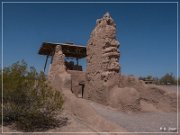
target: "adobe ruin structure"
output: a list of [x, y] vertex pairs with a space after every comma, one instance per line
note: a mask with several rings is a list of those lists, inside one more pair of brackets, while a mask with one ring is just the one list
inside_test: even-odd
[[[53, 87], [64, 92], [71, 92], [77, 97], [81, 97], [87, 99], [125, 111], [148, 111], [148, 108], [145, 106], [150, 106], [152, 110], [171, 111], [176, 111], [177, 109], [173, 103], [177, 103], [176, 95], [170, 94], [164, 90], [159, 88], [155, 86], [150, 87], [143, 82], [143, 81], [131, 76], [125, 76], [121, 75], [120, 70], [119, 57], [120, 59], [119, 44], [116, 38], [116, 25], [110, 15], [107, 13], [101, 18], [96, 21], [96, 25], [94, 29], [91, 34], [90, 38], [86, 47], [69, 43], [52, 43], [44, 42], [39, 50], [39, 54], [47, 56], [44, 69], [46, 68], [47, 60], [51, 55], [51, 63], [48, 75], [48, 80]], [[82, 67], [79, 63], [78, 60], [86, 57], [86, 70], [83, 72]], [[70, 58], [76, 58], [76, 65], [71, 61], [67, 61], [66, 58]]]
[[[58, 90], [62, 90], [62, 92], [67, 94], [66, 97], [70, 96], [67, 93], [73, 94], [79, 97], [91, 100], [126, 112], [133, 111], [177, 111], [177, 106], [173, 103], [177, 103], [177, 99], [175, 93], [172, 94], [167, 92], [163, 89], [159, 88], [156, 86], [150, 86], [146, 85], [143, 81], [131, 76], [127, 76], [121, 75], [120, 70], [119, 57], [120, 59], [119, 44], [120, 44], [116, 38], [116, 25], [110, 15], [107, 13], [101, 18], [96, 21], [96, 25], [90, 36], [90, 38], [86, 47], [70, 43], [52, 43], [44, 42], [39, 50], [39, 54], [47, 56], [44, 69], [46, 68], [47, 61], [50, 56], [51, 58], [51, 63], [50, 68], [48, 74], [48, 80], [53, 87]], [[82, 66], [80, 66], [78, 60], [82, 58], [86, 58], [86, 70], [82, 71]], [[75, 65], [72, 61], [67, 61], [66, 57], [67, 58], [73, 58], [77, 61]], [[69, 102], [74, 105], [75, 103]]]
[[[92, 31], [90, 39], [89, 39], [87, 47], [73, 44], [65, 43], [52, 43], [44, 42], [41, 47], [39, 51], [39, 55], [45, 55], [47, 56], [44, 69], [45, 70], [48, 58], [51, 56], [51, 63], [48, 75], [48, 80], [52, 83], [59, 73], [61, 79], [63, 83], [66, 83], [67, 87], [71, 89], [73, 93], [77, 96], [83, 97], [87, 99], [93, 100], [100, 103], [107, 104], [108, 97], [109, 93], [109, 89], [118, 84], [119, 80], [120, 73], [119, 75], [120, 67], [119, 60], [120, 54], [118, 49], [119, 43], [116, 38], [116, 25], [110, 15], [107, 12], [102, 18], [97, 20], [95, 29]], [[87, 68], [85, 72], [82, 71], [82, 66], [78, 64], [78, 59], [85, 58], [86, 56], [87, 60]], [[71, 62], [65, 61], [65, 57], [69, 57], [77, 59], [77, 64], [75, 65]], [[64, 81], [64, 77], [69, 73], [69, 81]], [[61, 75], [66, 72], [66, 75]], [[61, 83], [63, 85], [66, 85]]]
[[[84, 85], [85, 79], [85, 74], [82, 69], [82, 65], [79, 64], [78, 60], [86, 57], [86, 47], [80, 45], [76, 45], [72, 43], [54, 43], [44, 42], [41, 47], [38, 53], [41, 55], [45, 55], [46, 56], [46, 60], [45, 64], [44, 69], [45, 70], [48, 58], [51, 57], [51, 61], [50, 68], [48, 74], [48, 80], [53, 86], [55, 85], [56, 87], [65, 88], [71, 89], [71, 90], [76, 96], [81, 97], [83, 96]], [[55, 80], [59, 79], [57, 80], [59, 80], [58, 84], [54, 84]], [[64, 58], [70, 58], [71, 60], [72, 61], [68, 61]], [[76, 61], [76, 63], [74, 63], [73, 59], [77, 60]]]

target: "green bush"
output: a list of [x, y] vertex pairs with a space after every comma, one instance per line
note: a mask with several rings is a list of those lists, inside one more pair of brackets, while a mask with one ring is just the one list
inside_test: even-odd
[[45, 76], [43, 72], [38, 73], [34, 67], [32, 67], [28, 68], [27, 64], [23, 61], [19, 62], [17, 62], [9, 67], [4, 68], [3, 71], [3, 123], [6, 124], [15, 123], [17, 128], [21, 130], [28, 131], [38, 131], [43, 130], [54, 127], [59, 126], [60, 122], [62, 125], [66, 123], [67, 119], [63, 119], [59, 120], [56, 119], [57, 113], [58, 113], [62, 110], [63, 100], [61, 93], [57, 91], [52, 89], [46, 82], [46, 80]]
[[177, 82], [176, 78], [174, 77], [172, 73], [166, 73], [160, 80], [160, 84], [171, 85], [175, 85]]

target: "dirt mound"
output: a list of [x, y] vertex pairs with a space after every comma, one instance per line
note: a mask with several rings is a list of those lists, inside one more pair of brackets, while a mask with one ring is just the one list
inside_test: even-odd
[[68, 89], [64, 90], [63, 89], [63, 93], [65, 98], [65, 102], [64, 109], [65, 113], [71, 115], [74, 119], [78, 119], [80, 121], [85, 125], [95, 132], [112, 132], [110, 131], [117, 132], [126, 132], [126, 130], [117, 125], [116, 124], [109, 121], [105, 119], [99, 115], [97, 113], [93, 108], [91, 105], [89, 105], [88, 101], [85, 100], [80, 98], [76, 98]]
[[115, 87], [111, 90], [109, 99], [110, 105], [111, 106], [115, 108], [117, 108], [124, 111], [135, 111], [140, 110], [138, 98], [139, 100], [140, 96], [140, 95], [138, 91], [134, 88], [124, 87], [126, 88], [118, 88], [117, 86]]
[[168, 90], [162, 88], [155, 85], [146, 85], [141, 81], [133, 77], [120, 76], [120, 82], [119, 87], [117, 86], [110, 90], [109, 105], [118, 109], [126, 112], [131, 111], [141, 111], [156, 112], [160, 111], [165, 112], [177, 111], [177, 97], [176, 92], [168, 92]]

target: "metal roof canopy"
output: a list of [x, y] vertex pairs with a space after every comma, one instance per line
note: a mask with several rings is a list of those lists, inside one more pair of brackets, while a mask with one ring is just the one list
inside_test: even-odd
[[62, 51], [66, 58], [67, 57], [82, 58], [86, 57], [86, 48], [85, 46], [77, 45], [70, 43], [55, 43], [47, 42], [43, 42], [41, 48], [39, 50], [38, 54], [43, 55], [52, 56], [54, 54], [55, 48], [57, 45], [61, 45], [62, 47]]

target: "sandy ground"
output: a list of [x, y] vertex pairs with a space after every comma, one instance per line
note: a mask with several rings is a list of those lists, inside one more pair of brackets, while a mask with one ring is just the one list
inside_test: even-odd
[[[177, 113], [175, 112], [165, 113], [161, 112], [157, 112], [131, 113], [129, 114], [117, 111], [106, 107], [96, 103], [90, 102], [91, 106], [102, 116], [107, 119], [116, 123], [122, 127], [126, 129], [130, 132], [161, 132], [160, 127], [173, 128], [177, 128]], [[180, 118], [180, 115], [179, 116]], [[168, 129], [167, 130], [168, 132]]]
[[[173, 91], [177, 91], [177, 86], [175, 85], [159, 85], [159, 87], [166, 89], [173, 92]], [[180, 86], [179, 85], [179, 87], [180, 87]], [[180, 89], [179, 88], [179, 90], [180, 90]]]
[[[73, 135], [104, 135], [127, 134], [127, 133], [99, 133], [102, 132], [106, 132], [106, 127], [108, 128], [107, 132], [117, 132], [118, 127], [120, 129], [118, 132], [131, 132], [127, 135], [133, 134], [148, 135], [154, 134], [152, 135], [160, 135], [165, 133], [166, 135], [177, 134], [175, 132], [177, 128], [177, 117], [179, 117], [180, 119], [180, 113], [178, 116], [176, 112], [144, 112], [128, 113], [124, 113], [117, 110], [108, 106], [106, 106], [90, 101], [88, 101], [84, 99], [71, 97], [71, 93], [68, 93], [68, 100], [71, 101], [67, 104], [69, 108], [73, 113], [68, 113], [68, 115], [66, 111], [70, 111], [70, 110], [66, 110], [63, 114], [64, 116], [69, 118], [68, 123], [68, 125], [60, 128], [51, 129], [45, 132], [50, 132], [52, 133], [47, 133], [45, 134], [50, 134]], [[175, 86], [159, 86], [166, 90], [170, 93], [176, 93], [176, 89], [177, 90]], [[5, 127], [3, 128], [4, 132], [17, 132], [16, 130], [11, 127]], [[22, 134], [26, 134], [30, 135], [33, 134], [37, 134], [35, 133], [19, 133], [22, 135]], [[166, 128], [166, 131], [161, 131], [160, 128]], [[133, 133], [133, 132], [148, 132], [146, 133]], [[110, 124], [111, 126], [110, 128], [105, 124]], [[151, 132], [160, 132], [158, 133], [149, 133]], [[89, 116], [89, 114], [91, 114], [94, 116]], [[101, 127], [103, 130], [99, 130]], [[116, 131], [112, 130], [116, 128]], [[71, 103], [73, 105], [70, 107]], [[172, 133], [167, 133], [171, 131]], [[93, 132], [98, 132], [96, 133], [91, 133]], [[62, 133], [57, 133], [57, 132], [61, 132]], [[14, 133], [10, 133], [11, 135]], [[180, 130], [180, 125], [179, 128]], [[71, 133], [66, 133], [69, 132]]]

